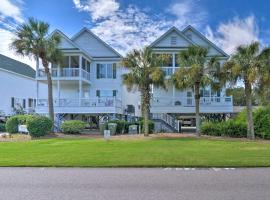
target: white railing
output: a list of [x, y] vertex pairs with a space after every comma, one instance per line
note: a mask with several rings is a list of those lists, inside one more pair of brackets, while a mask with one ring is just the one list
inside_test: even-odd
[[161, 69], [165, 72], [165, 76], [169, 76], [168, 77], [172, 75], [179, 67], [161, 67]]
[[159, 119], [165, 122], [170, 125], [170, 126], [174, 128], [178, 131], [179, 131], [179, 120], [176, 119], [170, 115], [165, 113], [153, 113], [152, 116], [153, 119]]
[[[112, 107], [121, 108], [121, 100], [114, 98], [106, 97], [102, 98], [91, 98], [73, 99], [66, 98], [64, 99], [54, 99], [54, 106], [57, 107]], [[37, 102], [37, 107], [47, 107], [48, 105], [48, 100], [46, 99], [38, 99]]]
[[[152, 106], [163, 107], [179, 106], [194, 107], [195, 105], [195, 101], [194, 97], [177, 97], [172, 98], [164, 97], [154, 97], [152, 100]], [[229, 106], [232, 105], [232, 97], [201, 97], [200, 100], [200, 105], [204, 106], [207, 105], [225, 106]]]
[[[90, 73], [82, 69], [78, 68], [62, 68], [58, 69], [54, 68], [52, 69], [50, 69], [51, 74], [53, 78], [71, 78], [82, 77], [83, 79], [90, 80]], [[46, 74], [44, 69], [39, 69], [38, 72], [38, 77], [46, 77]]]

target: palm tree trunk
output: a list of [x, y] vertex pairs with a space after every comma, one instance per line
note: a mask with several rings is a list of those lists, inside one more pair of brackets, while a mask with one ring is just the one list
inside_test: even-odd
[[252, 111], [252, 91], [251, 84], [247, 81], [245, 81], [245, 90], [246, 100], [247, 116], [247, 138], [254, 139], [255, 139], [254, 126]]
[[142, 96], [143, 100], [142, 105], [143, 103], [143, 110], [144, 124], [143, 122], [144, 130], [144, 136], [149, 136], [149, 123], [150, 107], [150, 90], [149, 92], [146, 88], [146, 90], [144, 90]]
[[54, 113], [53, 100], [53, 96], [52, 81], [51, 74], [49, 70], [48, 65], [45, 64], [45, 66], [43, 61], [43, 63], [43, 67], [44, 65], [46, 76], [47, 74], [48, 90], [48, 104], [49, 116], [50, 118], [53, 122], [54, 124]]
[[197, 136], [200, 136], [200, 120], [201, 122], [200, 115], [200, 85], [199, 83], [195, 83], [195, 109], [196, 125], [196, 132]]

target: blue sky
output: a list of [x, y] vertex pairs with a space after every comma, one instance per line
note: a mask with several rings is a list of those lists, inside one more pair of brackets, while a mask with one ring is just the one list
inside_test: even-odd
[[[0, 7], [0, 53], [7, 55], [11, 57], [17, 57], [8, 47], [9, 42], [13, 36], [12, 32], [17, 25], [24, 22], [29, 17], [34, 17], [51, 23], [51, 31], [56, 28], [71, 36], [78, 32], [82, 27], [86, 26], [121, 53], [124, 54], [132, 48], [139, 48], [148, 44], [154, 40], [172, 26], [175, 26], [181, 30], [186, 26], [191, 24], [224, 50], [228, 53], [233, 53], [236, 46], [256, 40], [260, 41], [264, 46], [270, 43], [270, 6], [270, 1], [266, 0], [165, 0], [79, 0], [1, 0]], [[24, 62], [31, 64], [33, 62], [24, 58], [18, 58]]]

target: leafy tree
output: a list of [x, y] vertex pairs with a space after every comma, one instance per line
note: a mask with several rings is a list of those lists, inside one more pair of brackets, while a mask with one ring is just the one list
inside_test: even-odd
[[[226, 91], [226, 94], [230, 96], [233, 96], [233, 105], [236, 106], [246, 106], [245, 94], [245, 90], [244, 87], [236, 87], [232, 88], [228, 88]], [[257, 95], [256, 92], [253, 92], [252, 95], [252, 105], [258, 105], [258, 102], [261, 100], [255, 95]]]
[[123, 82], [127, 87], [128, 90], [137, 89], [139, 90], [141, 94], [142, 114], [144, 118], [144, 135], [148, 137], [149, 131], [149, 118], [150, 112], [151, 90], [152, 85], [165, 88], [164, 79], [165, 75], [161, 68], [160, 68], [163, 58], [154, 54], [150, 48], [146, 48], [142, 50], [137, 50], [135, 49], [129, 53], [127, 55], [123, 60], [123, 64], [129, 71], [128, 73], [123, 75]]
[[254, 129], [254, 125], [252, 111], [252, 93], [255, 85], [260, 81], [260, 86], [265, 88], [265, 85], [269, 83], [270, 78], [269, 77], [269, 70], [267, 73], [268, 65], [270, 61], [270, 49], [268, 48], [260, 49], [260, 45], [258, 42], [254, 42], [245, 46], [243, 45], [238, 47], [236, 51], [226, 63], [225, 63], [220, 76], [221, 83], [225, 84], [228, 83], [232, 86], [240, 82], [243, 82], [245, 90], [245, 94], [247, 111], [247, 137], [253, 139], [255, 138]]
[[15, 32], [15, 37], [12, 42], [11, 47], [15, 50], [17, 54], [24, 56], [33, 57], [37, 60], [37, 66], [40, 58], [44, 67], [47, 78], [48, 86], [48, 99], [49, 115], [52, 121], [54, 121], [53, 95], [52, 88], [52, 82], [51, 73], [49, 67], [49, 63], [60, 63], [62, 60], [62, 55], [61, 51], [57, 48], [60, 42], [60, 37], [57, 33], [49, 37], [49, 24], [45, 22], [37, 20], [33, 18], [29, 18], [28, 21], [18, 26]]
[[178, 61], [180, 68], [174, 73], [172, 77], [172, 81], [175, 85], [176, 88], [181, 90], [192, 89], [194, 90], [195, 104], [196, 126], [196, 132], [199, 137], [200, 135], [200, 120], [201, 122], [200, 113], [200, 88], [211, 85], [216, 87], [213, 88], [217, 88], [217, 84], [216, 80], [217, 73], [219, 73], [220, 67], [218, 60], [215, 56], [210, 59], [207, 57], [208, 51], [207, 49], [202, 47], [196, 46], [189, 46], [187, 50], [182, 50], [179, 52]]

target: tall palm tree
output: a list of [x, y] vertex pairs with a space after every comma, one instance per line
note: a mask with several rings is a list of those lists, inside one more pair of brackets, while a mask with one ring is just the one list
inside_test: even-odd
[[162, 56], [158, 56], [154, 54], [150, 48], [146, 48], [142, 50], [137, 50], [135, 49], [129, 53], [127, 55], [123, 60], [123, 66], [130, 70], [128, 73], [123, 75], [123, 82], [127, 87], [128, 90], [137, 89], [141, 92], [141, 99], [142, 113], [144, 120], [144, 135], [148, 137], [149, 131], [149, 116], [150, 112], [151, 90], [152, 85], [165, 88], [164, 79], [165, 75], [160, 67], [162, 62]]
[[33, 18], [29, 18], [27, 22], [22, 24], [18, 26], [15, 32], [15, 37], [11, 43], [11, 47], [15, 50], [18, 55], [27, 56], [31, 58], [35, 58], [37, 62], [41, 59], [47, 77], [48, 87], [48, 102], [49, 114], [50, 118], [54, 121], [53, 95], [52, 88], [52, 82], [51, 73], [49, 67], [49, 63], [54, 63], [59, 64], [62, 60], [62, 55], [61, 51], [57, 48], [60, 42], [60, 37], [57, 33], [52, 36], [49, 36], [49, 24], [45, 22], [37, 20]]
[[177, 71], [173, 74], [171, 79], [177, 89], [184, 90], [189, 89], [193, 89], [194, 93], [195, 101], [195, 105], [196, 127], [196, 133], [199, 137], [200, 135], [200, 88], [208, 85], [214, 85], [215, 81], [214, 74], [217, 73], [217, 69], [219, 69], [219, 63], [216, 57], [210, 59], [207, 57], [208, 49], [202, 47], [196, 46], [190, 46], [185, 50], [180, 50], [177, 62], [179, 63], [180, 67]]
[[270, 79], [269, 72], [270, 72], [269, 68], [270, 58], [270, 48], [260, 49], [260, 42], [254, 42], [245, 46], [243, 45], [238, 47], [235, 53], [231, 56], [230, 60], [225, 63], [221, 74], [221, 78], [223, 84], [230, 83], [230, 85], [234, 85], [240, 82], [243, 82], [245, 91], [245, 95], [247, 112], [247, 137], [251, 139], [255, 139], [253, 118], [252, 111], [252, 91], [255, 85], [260, 82], [261, 87], [267, 85], [269, 88]]

